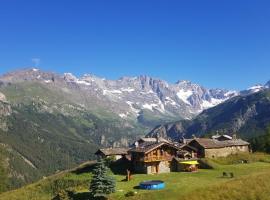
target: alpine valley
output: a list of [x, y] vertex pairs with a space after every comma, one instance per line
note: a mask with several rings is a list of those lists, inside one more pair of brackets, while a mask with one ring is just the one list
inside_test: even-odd
[[175, 140], [179, 139], [183, 136], [190, 137], [194, 134], [200, 135], [207, 134], [212, 134], [218, 131], [229, 133], [238, 132], [245, 138], [250, 138], [256, 135], [263, 135], [264, 131], [270, 122], [270, 94], [269, 90], [270, 82], [264, 85], [257, 85], [244, 91], [233, 91], [221, 89], [208, 89], [188, 81], [179, 81], [175, 84], [171, 84], [165, 81], [146, 76], [130, 77], [123, 77], [117, 80], [110, 80], [87, 74], [77, 78], [69, 72], [62, 75], [33, 68], [29, 68], [8, 73], [0, 76], [0, 160], [3, 167], [0, 171], [0, 178], [3, 171], [7, 174], [8, 189], [16, 188], [59, 170], [68, 169], [84, 161], [94, 159], [93, 154], [99, 146], [114, 147], [127, 146], [136, 138], [147, 134], [151, 136], [158, 135]]

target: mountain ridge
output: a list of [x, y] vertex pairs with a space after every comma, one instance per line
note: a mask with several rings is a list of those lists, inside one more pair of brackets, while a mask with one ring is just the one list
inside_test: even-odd
[[[163, 80], [154, 78], [144, 75], [133, 77], [123, 77], [116, 80], [109, 80], [92, 75], [86, 74], [78, 78], [70, 73], [65, 73], [62, 75], [50, 72], [44, 72], [41, 70], [35, 68], [33, 69], [26, 69], [8, 73], [0, 77], [0, 81], [5, 82], [36, 81], [43, 82], [47, 84], [57, 84], [63, 87], [67, 85], [79, 88], [91, 94], [91, 98], [99, 97], [98, 102], [106, 99], [112, 102], [118, 107], [117, 111], [122, 108], [122, 112], [116, 113], [122, 118], [129, 117], [134, 118], [138, 117], [139, 113], [144, 110], [157, 114], [164, 115], [168, 117], [192, 118], [203, 110], [216, 105], [234, 96], [238, 95], [237, 91], [232, 91], [220, 89], [207, 89], [197, 84], [192, 83], [189, 81], [179, 81], [175, 84], [170, 84]], [[117, 103], [122, 105], [116, 105]]]
[[204, 111], [192, 120], [184, 120], [157, 126], [153, 130], [148, 133], [147, 137], [156, 137], [157, 135], [165, 138], [169, 138], [175, 140], [179, 140], [183, 137], [191, 138], [193, 135], [198, 137], [202, 137], [216, 134], [217, 132], [223, 134], [227, 134], [231, 135], [235, 133], [244, 138], [247, 139], [261, 135], [265, 134], [265, 131], [270, 124], [270, 88], [266, 88], [258, 92], [250, 94], [237, 96], [217, 106]]

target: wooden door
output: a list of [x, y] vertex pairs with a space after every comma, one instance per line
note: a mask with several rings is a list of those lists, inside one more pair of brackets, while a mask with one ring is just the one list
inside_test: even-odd
[[158, 163], [153, 163], [151, 166], [151, 173], [154, 174], [158, 173], [159, 172], [159, 168]]
[[154, 163], [151, 167], [151, 173], [154, 174], [156, 173], [156, 165]]

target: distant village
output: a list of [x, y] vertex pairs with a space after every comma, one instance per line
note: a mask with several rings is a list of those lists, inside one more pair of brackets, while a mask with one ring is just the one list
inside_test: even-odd
[[95, 154], [101, 158], [112, 158], [119, 161], [121, 159], [129, 163], [130, 170], [135, 173], [154, 174], [185, 171], [186, 172], [196, 172], [200, 163], [203, 158], [211, 158], [226, 157], [230, 155], [239, 153], [250, 152], [249, 143], [236, 137], [236, 135], [231, 136], [227, 135], [216, 135], [211, 138], [203, 138], [183, 139], [178, 142], [173, 142], [160, 137], [152, 138], [141, 138], [135, 142], [130, 148], [111, 148], [99, 149]]

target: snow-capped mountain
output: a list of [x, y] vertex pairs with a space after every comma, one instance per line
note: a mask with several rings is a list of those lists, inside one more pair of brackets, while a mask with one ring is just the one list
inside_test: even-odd
[[4, 75], [0, 77], [0, 81], [5, 82], [36, 81], [41, 83], [51, 88], [60, 88], [69, 94], [69, 98], [81, 106], [86, 107], [100, 107], [115, 114], [120, 118], [125, 119], [145, 119], [145, 116], [156, 117], [166, 119], [178, 118], [188, 119], [192, 118], [200, 113], [204, 110], [217, 105], [237, 95], [257, 92], [267, 87], [267, 83], [265, 86], [259, 85], [252, 87], [245, 91], [240, 92], [221, 89], [209, 89], [185, 80], [172, 84], [165, 81], [147, 76], [129, 77], [123, 77], [117, 80], [109, 80], [95, 76], [90, 74], [86, 74], [81, 77], [77, 77], [70, 73], [64, 73], [62, 76], [55, 73], [41, 71], [35, 68], [16, 71]]
[[268, 81], [265, 85], [259, 84], [253, 85], [255, 86], [250, 87], [247, 89], [240, 92], [241, 95], [247, 95], [262, 91], [263, 90], [269, 88], [270, 88], [270, 81]]
[[183, 118], [190, 119], [206, 109], [217, 105], [225, 101], [230, 98], [239, 94], [239, 92], [219, 89], [208, 89], [188, 81], [179, 81], [175, 84], [171, 84], [163, 80], [153, 78], [148, 76], [128, 77], [123, 77], [117, 80], [109, 80], [92, 75], [86, 74], [81, 77], [77, 77], [70, 73], [65, 73], [61, 75], [49, 72], [44, 72], [36, 68], [32, 69], [20, 70], [3, 75], [0, 79], [3, 82], [33, 81], [37, 81], [51, 87], [66, 88], [70, 90], [79, 92], [81, 97], [70, 94], [70, 98], [76, 98], [79, 104], [85, 106], [89, 101], [110, 110], [121, 118], [126, 119], [133, 119], [137, 118], [144, 113], [153, 113], [153, 115], [175, 118]]

